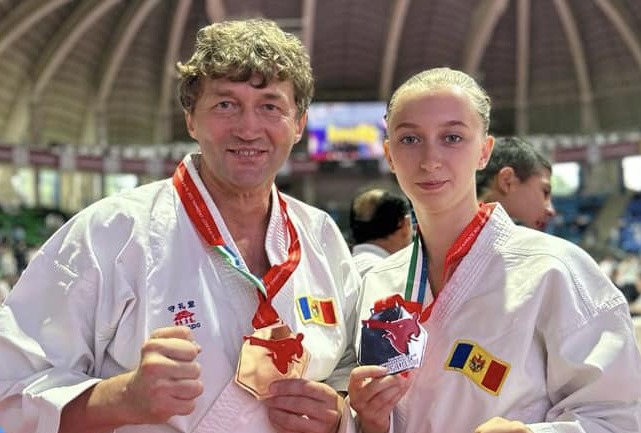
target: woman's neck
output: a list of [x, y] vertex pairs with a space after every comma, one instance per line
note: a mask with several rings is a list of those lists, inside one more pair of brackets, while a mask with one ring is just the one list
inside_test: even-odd
[[455, 212], [449, 212], [441, 214], [433, 214], [416, 209], [416, 216], [421, 234], [421, 239], [429, 262], [428, 276], [434, 297], [438, 294], [444, 285], [445, 260], [448, 252], [461, 233], [474, 217], [478, 209], [471, 207], [463, 211]]

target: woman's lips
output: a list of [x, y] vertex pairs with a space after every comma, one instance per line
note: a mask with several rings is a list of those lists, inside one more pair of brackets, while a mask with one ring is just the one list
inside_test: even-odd
[[446, 181], [434, 180], [433, 181], [429, 181], [421, 182], [417, 183], [418, 186], [424, 190], [426, 190], [431, 191], [440, 189], [443, 185], [445, 185]]

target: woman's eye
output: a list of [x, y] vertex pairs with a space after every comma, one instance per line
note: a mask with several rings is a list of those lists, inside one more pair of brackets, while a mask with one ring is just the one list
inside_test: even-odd
[[462, 139], [462, 137], [458, 135], [454, 134], [449, 134], [445, 136], [445, 141], [449, 143], [457, 143], [461, 141]]
[[405, 136], [400, 139], [400, 143], [405, 144], [415, 144], [419, 141], [417, 137], [415, 136]]

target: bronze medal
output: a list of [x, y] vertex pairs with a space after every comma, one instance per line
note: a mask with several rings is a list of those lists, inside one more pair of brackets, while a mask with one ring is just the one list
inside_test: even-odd
[[302, 344], [303, 333], [293, 334], [288, 326], [281, 323], [277, 324], [256, 330], [252, 336], [245, 336], [239, 359], [235, 380], [237, 384], [259, 399], [269, 397], [269, 386], [275, 381], [288, 378], [302, 378], [310, 357], [309, 353]]

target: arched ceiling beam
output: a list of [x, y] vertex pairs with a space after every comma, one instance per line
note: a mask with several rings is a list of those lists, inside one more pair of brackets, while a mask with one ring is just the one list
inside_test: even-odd
[[311, 59], [313, 52], [314, 33], [315, 31], [314, 25], [316, 17], [316, 0], [304, 0], [302, 7], [302, 24], [301, 39]]
[[140, 2], [131, 2], [125, 12], [121, 17], [113, 36], [114, 41], [109, 52], [104, 56], [101, 69], [97, 75], [101, 77], [96, 98], [98, 110], [102, 110], [106, 106], [107, 100], [112, 90], [114, 81], [124, 59], [126, 54], [139, 30], [152, 10], [158, 3], [159, 0], [144, 0]]
[[397, 56], [403, 27], [409, 6], [411, 0], [395, 0], [393, 7], [390, 23], [385, 45], [385, 51], [382, 59], [381, 70], [381, 75], [378, 92], [380, 100], [387, 100], [390, 96], [393, 83], [393, 77], [397, 61]]
[[116, 4], [122, 0], [91, 0], [81, 2], [68, 19], [66, 19], [63, 25], [45, 49], [40, 61], [35, 69], [35, 85], [32, 94], [32, 102], [35, 103], [39, 100], [43, 91], [58, 68], [78, 41], [85, 33], [90, 28]]
[[516, 23], [516, 36], [517, 40], [516, 49], [516, 77], [515, 100], [515, 130], [518, 135], [527, 135], [529, 127], [528, 116], [529, 112], [528, 107], [529, 72], [530, 50], [530, 32], [531, 10], [530, 0], [518, 0], [516, 6], [517, 10]]
[[38, 22], [56, 9], [71, 1], [72, 0], [51, 0], [44, 2], [41, 0], [27, 0], [19, 3], [5, 18], [0, 21], [0, 54], [15, 41]]
[[186, 23], [192, 4], [192, 0], [179, 0], [174, 11], [167, 47], [165, 54], [163, 66], [159, 102], [159, 106], [156, 118], [154, 130], [154, 141], [157, 143], [167, 143], [171, 138], [172, 133], [171, 124], [171, 105], [175, 72], [175, 65], [178, 60], [180, 44], [183, 37]]
[[[26, 143], [27, 139], [27, 132], [29, 131], [30, 111], [30, 106], [28, 98], [19, 96], [13, 100], [9, 114], [5, 123], [5, 127], [2, 135], [3, 139], [10, 143]], [[17, 95], [27, 95], [31, 87], [31, 82], [25, 79], [18, 90]]]
[[159, 0], [141, 0], [143, 1], [130, 2], [125, 11], [121, 16], [113, 34], [113, 41], [108, 52], [103, 56], [101, 68], [98, 72], [100, 79], [96, 96], [95, 109], [97, 132], [97, 140], [98, 144], [107, 144], [107, 123], [106, 108], [108, 99], [112, 91], [117, 74], [128, 51], [135, 37], [144, 23], [146, 19], [156, 5], [157, 5]]
[[633, 32], [624, 19], [622, 14], [610, 0], [595, 0], [596, 4], [610, 21], [618, 32], [620, 36], [633, 56], [640, 70], [641, 70], [641, 45], [635, 36]]
[[478, 2], [471, 19], [471, 24], [465, 46], [463, 61], [463, 70], [474, 77], [477, 73], [481, 60], [496, 26], [498, 21], [505, 11], [508, 5], [508, 0], [483, 0]]
[[15, 122], [19, 127], [9, 127], [11, 136], [16, 138], [21, 142], [29, 139], [34, 144], [39, 144], [41, 135], [41, 115], [39, 102], [43, 91], [58, 68], [75, 44], [93, 24], [99, 20], [108, 10], [121, 0], [88, 0], [81, 3], [75, 9], [48, 43], [33, 70], [33, 81], [27, 79], [23, 80], [17, 93], [17, 99], [29, 101], [30, 108], [24, 112], [22, 104], [13, 104], [7, 118], [11, 120], [26, 116], [30, 118], [28, 122]]
[[583, 48], [576, 23], [566, 0], [553, 0], [565, 34], [567, 39], [574, 66], [579, 89], [579, 98], [581, 105], [581, 129], [585, 132], [589, 132], [598, 129], [598, 121], [593, 102], [593, 94]]
[[206, 0], [205, 7], [207, 15], [209, 19], [210, 23], [214, 23], [223, 21], [226, 17], [226, 13], [224, 5], [223, 0]]

